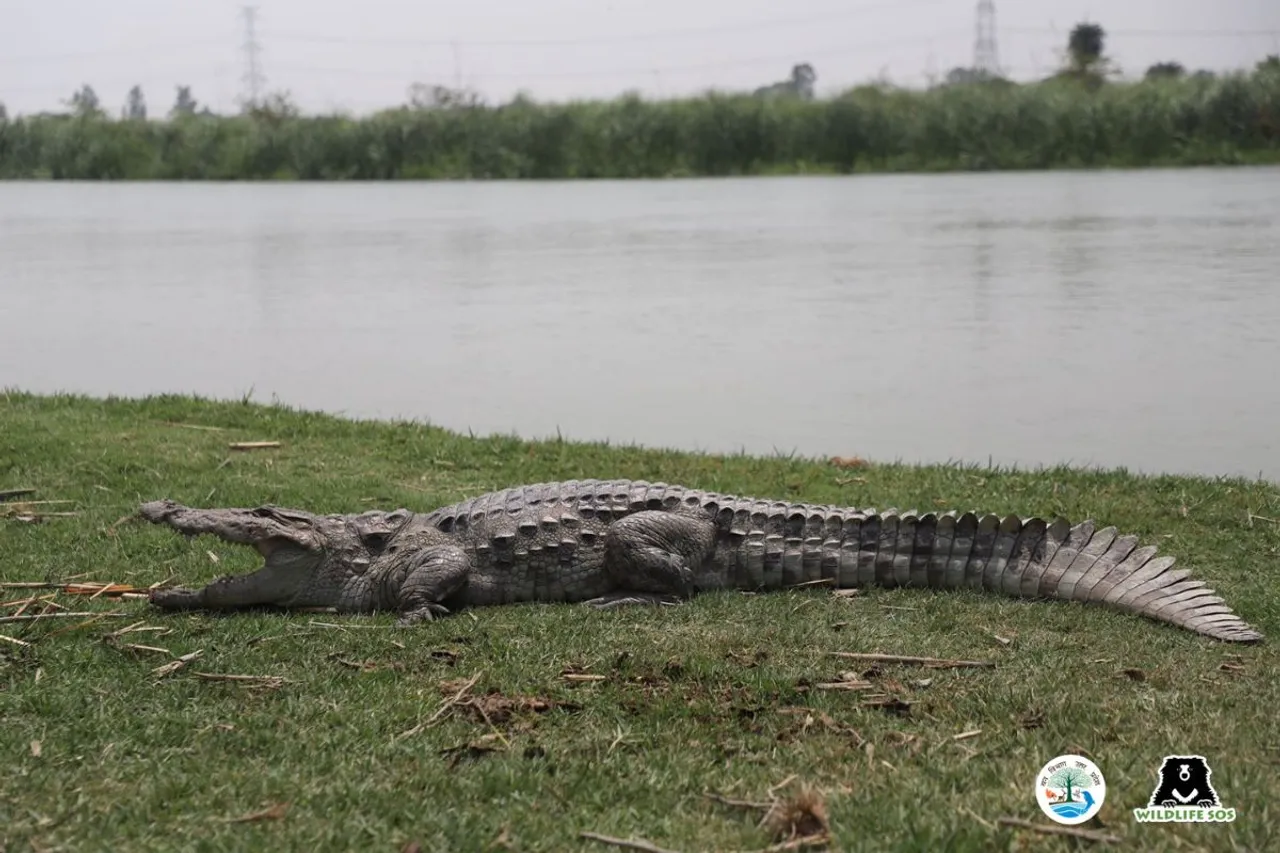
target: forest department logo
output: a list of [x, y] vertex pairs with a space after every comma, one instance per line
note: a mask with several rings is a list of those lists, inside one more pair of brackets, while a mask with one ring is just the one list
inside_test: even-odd
[[1061, 824], [1072, 825], [1083, 823], [1096, 815], [1105, 801], [1106, 784], [1100, 769], [1089, 759], [1076, 755], [1062, 755], [1051, 760], [1041, 768], [1036, 781], [1036, 798], [1042, 810], [1049, 818]]

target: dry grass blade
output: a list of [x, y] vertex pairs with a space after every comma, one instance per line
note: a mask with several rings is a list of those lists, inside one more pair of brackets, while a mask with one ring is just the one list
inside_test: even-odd
[[459, 745], [439, 750], [440, 754], [448, 759], [448, 766], [453, 769], [466, 760], [474, 760], [484, 755], [503, 751], [510, 747], [510, 742], [500, 732], [494, 731], [475, 739]]
[[241, 684], [254, 687], [261, 687], [269, 689], [278, 689], [288, 683], [288, 679], [280, 676], [270, 676], [210, 673], [197, 671], [191, 674], [195, 677], [206, 681], [217, 682], [227, 682]]
[[30, 606], [39, 602], [44, 602], [47, 606], [58, 607], [53, 603], [54, 593], [46, 596], [31, 596], [24, 598], [11, 600], [6, 602], [0, 603], [0, 608], [17, 608], [11, 615], [15, 616], [20, 615]]
[[6, 518], [23, 523], [37, 523], [47, 518], [60, 518], [79, 517], [79, 512], [42, 512], [24, 511], [17, 509], [18, 505], [14, 505], [13, 509], [0, 510], [0, 518]]
[[31, 643], [12, 637], [0, 633], [0, 640], [24, 647], [30, 647]]
[[51, 614], [55, 612], [67, 612], [68, 608], [54, 601], [56, 593], [43, 596], [32, 596], [26, 599], [8, 602], [2, 606], [9, 607], [16, 606], [16, 609], [8, 616], [13, 617], [21, 616], [33, 605], [43, 605], [36, 615]]
[[204, 649], [199, 649], [194, 652], [189, 653], [180, 657], [153, 670], [152, 673], [158, 678], [163, 678], [184, 667], [189, 663], [202, 655]]
[[844, 680], [836, 682], [830, 682], [818, 683], [814, 685], [814, 689], [823, 690], [860, 691], [873, 689], [874, 685], [868, 681], [857, 679], [859, 680]]
[[882, 693], [870, 695], [860, 703], [864, 707], [877, 707], [884, 708], [899, 713], [907, 713], [913, 703], [902, 699], [892, 694]]
[[146, 625], [144, 620], [132, 623], [128, 626], [109, 633], [103, 636], [103, 642], [109, 644], [117, 644], [125, 635], [136, 633], [149, 633], [158, 636], [163, 636], [173, 633], [173, 629], [165, 626]]
[[157, 421], [166, 426], [204, 431], [219, 432], [225, 431], [225, 428], [221, 427], [186, 423], [163, 421]]
[[643, 840], [631, 840], [618, 838], [587, 831], [583, 831], [578, 834], [582, 838], [621, 848], [642, 851], [646, 853], [676, 853]]
[[450, 698], [446, 699], [433, 715], [427, 720], [396, 736], [393, 740], [402, 739], [416, 734], [433, 725], [449, 711], [461, 702], [466, 695], [474, 686], [482, 676], [484, 670], [481, 670], [463, 684]]
[[17, 497], [21, 497], [26, 495], [35, 494], [37, 490], [33, 488], [19, 488], [15, 489], [0, 490], [0, 502], [7, 502]]
[[834, 578], [822, 578], [817, 580], [805, 581], [786, 585], [784, 588], [789, 590], [800, 589], [817, 586], [833, 586], [836, 582]]
[[866, 743], [865, 738], [853, 727], [840, 722], [827, 713], [807, 707], [779, 708], [779, 713], [799, 717], [800, 734], [804, 734], [812, 727], [817, 725], [829, 732], [843, 736], [852, 738], [856, 746], [860, 747]]
[[251, 441], [249, 442], [233, 442], [228, 445], [229, 449], [241, 451], [259, 449], [268, 449], [281, 447], [280, 441]]
[[703, 796], [713, 801], [731, 807], [767, 811], [773, 807], [774, 803], [771, 801], [753, 801], [730, 798], [713, 792], [704, 792]]
[[0, 517], [24, 523], [36, 523], [50, 517], [73, 517], [79, 514], [75, 512], [50, 512], [37, 508], [77, 503], [73, 500], [12, 500], [22, 495], [35, 493], [32, 489], [19, 489], [0, 493]]
[[145, 624], [145, 620], [139, 620], [129, 625], [104, 635], [103, 639], [108, 642], [113, 641], [123, 636], [128, 633], [138, 630]]
[[827, 833], [820, 833], [799, 837], [765, 847], [755, 851], [748, 851], [748, 853], [782, 853], [788, 851], [827, 846], [831, 843], [831, 836]]
[[229, 823], [241, 823], [254, 822], [266, 820], [280, 820], [284, 818], [291, 804], [286, 802], [274, 804], [265, 809], [234, 818], [229, 818], [223, 819]]
[[124, 650], [146, 653], [162, 654], [170, 657], [173, 653], [168, 649], [160, 647], [149, 646], [138, 644], [123, 644], [118, 647]]
[[72, 595], [88, 595], [93, 599], [103, 596], [113, 597], [140, 598], [148, 597], [148, 589], [126, 584], [87, 582], [68, 584], [58, 587], [62, 592]]
[[783, 780], [771, 786], [768, 790], [768, 794], [771, 799], [776, 799], [778, 791], [792, 783], [794, 781], [798, 779], [797, 775], [793, 773], [784, 778]]
[[991, 661], [975, 661], [873, 653], [829, 652], [831, 655], [847, 659], [889, 663], [901, 663], [921, 665], [933, 668], [993, 668], [997, 665]]
[[1009, 817], [1001, 817], [996, 820], [998, 824], [1015, 828], [1024, 829], [1043, 834], [1067, 836], [1093, 842], [1117, 844], [1123, 841], [1120, 837], [1096, 831], [1064, 826], [1052, 826], [1034, 823], [1026, 820]]
[[115, 611], [91, 612], [68, 612], [51, 612], [8, 616], [0, 617], [0, 623], [29, 622], [63, 618], [84, 618], [88, 619], [107, 618], [120, 618], [133, 616], [134, 614]]
[[74, 500], [62, 499], [58, 500], [44, 500], [20, 501], [12, 502], [16, 506], [21, 506], [25, 507], [70, 504], [76, 503]]
[[172, 651], [164, 648], [131, 643], [122, 643], [121, 638], [130, 633], [138, 632], [171, 631], [171, 629], [158, 628], [154, 626], [144, 626], [144, 621], [139, 621], [123, 628], [106, 634], [101, 638], [104, 644], [118, 648], [125, 651], [161, 654], [172, 657]]
[[339, 665], [362, 672], [371, 672], [379, 669], [379, 665], [372, 660], [358, 661], [348, 660], [341, 657], [330, 657]]

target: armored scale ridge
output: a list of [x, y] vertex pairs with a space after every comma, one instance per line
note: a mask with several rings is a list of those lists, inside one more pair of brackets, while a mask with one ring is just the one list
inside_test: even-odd
[[395, 611], [406, 626], [465, 607], [525, 602], [584, 602], [595, 607], [673, 603], [712, 589], [770, 590], [824, 579], [835, 587], [906, 586], [946, 589], [969, 587], [1025, 598], [1052, 598], [1104, 604], [1229, 642], [1259, 642], [1264, 636], [1239, 618], [1211, 589], [1137, 538], [1094, 523], [965, 512], [882, 511], [731, 496], [660, 483], [626, 480], [583, 480], [507, 488], [426, 513], [370, 511], [351, 515], [320, 515], [277, 507], [196, 509], [165, 500], [143, 504], [140, 515], [187, 535], [210, 534], [258, 548], [266, 565], [249, 575], [223, 577], [199, 589], [155, 589], [150, 602], [163, 609], [230, 609], [254, 606], [331, 607], [340, 612]]

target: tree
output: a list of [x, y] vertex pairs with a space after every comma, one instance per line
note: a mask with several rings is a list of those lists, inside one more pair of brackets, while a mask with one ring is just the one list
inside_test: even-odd
[[811, 64], [806, 62], [793, 66], [789, 80], [758, 88], [754, 92], [755, 97], [795, 97], [805, 100], [812, 100], [814, 96], [814, 84], [817, 78], [816, 73]]
[[953, 67], [945, 76], [944, 85], [953, 86], [973, 85], [987, 83], [1007, 82], [1005, 79], [984, 69], [963, 67]]
[[1186, 71], [1184, 66], [1177, 62], [1160, 62], [1152, 65], [1147, 69], [1144, 76], [1146, 80], [1163, 79], [1174, 79], [1179, 78], [1185, 75]]
[[0, 122], [4, 122], [8, 120], [8, 116], [7, 109], [4, 103], [0, 101]]
[[477, 92], [466, 89], [453, 89], [444, 86], [413, 83], [408, 88], [408, 96], [409, 106], [414, 109], [442, 109], [476, 107], [483, 105], [483, 97]]
[[1269, 73], [1271, 74], [1280, 73], [1280, 54], [1271, 54], [1256, 64], [1255, 71], [1259, 73]]
[[131, 120], [136, 120], [141, 121], [146, 119], [147, 113], [145, 101], [140, 85], [135, 85], [129, 90], [124, 111], [124, 118]]
[[1062, 802], [1074, 802], [1073, 788], [1078, 787], [1087, 787], [1090, 779], [1082, 768], [1068, 766], [1060, 769], [1049, 777], [1049, 783], [1057, 787], [1065, 788], [1065, 798]]
[[1091, 89], [1095, 89], [1103, 84], [1107, 75], [1118, 73], [1118, 70], [1104, 54], [1105, 42], [1105, 32], [1101, 25], [1090, 22], [1083, 22], [1076, 25], [1069, 34], [1064, 60], [1064, 69], [1054, 76], [1059, 79], [1073, 80], [1080, 83]]
[[246, 114], [253, 118], [271, 121], [278, 121], [299, 116], [301, 112], [288, 91], [282, 91], [269, 94], [256, 103], [246, 103], [244, 109]]
[[178, 85], [176, 88], [177, 92], [175, 102], [169, 113], [171, 117], [176, 116], [193, 115], [196, 113], [198, 104], [192, 95], [190, 86]]
[[1105, 44], [1105, 30], [1097, 23], [1081, 22], [1074, 27], [1069, 36], [1067, 48], [1071, 69], [1079, 73], [1087, 73], [1093, 70], [1103, 62], [1103, 52]]
[[89, 84], [85, 84], [74, 93], [65, 103], [70, 107], [75, 115], [82, 117], [94, 117], [104, 115], [97, 94]]

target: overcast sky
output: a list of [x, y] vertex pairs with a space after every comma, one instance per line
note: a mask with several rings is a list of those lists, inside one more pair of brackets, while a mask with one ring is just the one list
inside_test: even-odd
[[[304, 109], [361, 112], [404, 102], [407, 85], [415, 81], [472, 86], [491, 100], [504, 100], [522, 88], [540, 99], [611, 96], [631, 88], [656, 97], [692, 93], [708, 88], [747, 89], [786, 77], [792, 64], [807, 60], [817, 69], [819, 92], [828, 92], [883, 75], [902, 85], [919, 85], [957, 65], [972, 64], [976, 0], [675, 0], [471, 0], [449, 3], [403, 0], [257, 0], [257, 30], [267, 91], [288, 90]], [[233, 111], [244, 88], [244, 4], [230, 0], [0, 0], [0, 99], [12, 113], [54, 109], [84, 82], [93, 85], [105, 107], [118, 111], [130, 86], [140, 83], [154, 115], [168, 110], [177, 84], [190, 84], [197, 99], [219, 111]], [[1280, 53], [1280, 0], [996, 0], [999, 62], [1009, 76], [1022, 80], [1045, 74], [1058, 64], [1068, 31], [1079, 20], [1096, 19], [1108, 32], [1107, 51], [1130, 76], [1156, 61], [1177, 60], [1193, 70], [1248, 67], [1268, 53]]]

